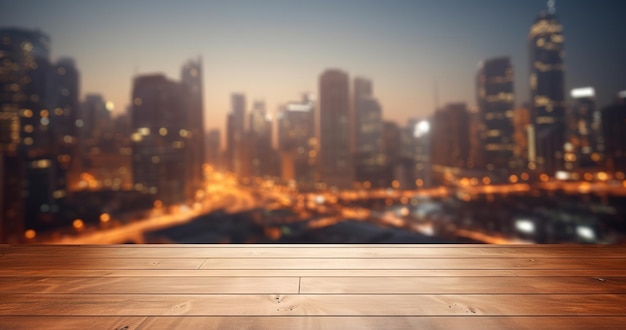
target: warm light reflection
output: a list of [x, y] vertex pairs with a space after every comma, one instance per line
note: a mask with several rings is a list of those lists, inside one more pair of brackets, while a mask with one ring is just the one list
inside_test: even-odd
[[82, 219], [75, 219], [72, 224], [73, 226], [76, 230], [80, 230], [84, 228], [84, 223]]
[[110, 219], [110, 215], [107, 213], [102, 213], [99, 218], [100, 222], [105, 223], [109, 221]]
[[31, 229], [29, 229], [25, 231], [24, 236], [25, 238], [30, 240], [35, 238], [37, 234], [35, 230]]

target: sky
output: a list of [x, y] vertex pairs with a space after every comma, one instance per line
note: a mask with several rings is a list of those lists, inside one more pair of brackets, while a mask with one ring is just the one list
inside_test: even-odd
[[[97, 1], [69, 0], [0, 0], [0, 27], [40, 29], [52, 38], [52, 60], [67, 56], [74, 58], [81, 73], [81, 94], [98, 93], [115, 104], [117, 113], [124, 111], [130, 102], [132, 79], [138, 74], [163, 73], [172, 79], [179, 80], [181, 67], [186, 60], [202, 56], [204, 71], [205, 129], [224, 128], [232, 92], [245, 93], [250, 108], [254, 99], [266, 100], [268, 110], [276, 112], [280, 104], [299, 99], [303, 92], [317, 92], [319, 75], [327, 68], [340, 68], [351, 75], [369, 78], [373, 81], [375, 95], [380, 101], [385, 119], [405, 123], [408, 118], [429, 116], [435, 109], [434, 85], [438, 85], [438, 103], [463, 102], [475, 106], [475, 77], [479, 61], [493, 57], [510, 56], [514, 67], [516, 103], [520, 105], [529, 100], [527, 38], [530, 27], [540, 11], [546, 8], [546, 0], [310, 0], [235, 0], [203, 1], [119, 0]], [[595, 86], [600, 106], [610, 103], [617, 92], [626, 89], [626, 22], [626, 0], [559, 0], [556, 13], [564, 27], [566, 58], [566, 91], [576, 87]]]

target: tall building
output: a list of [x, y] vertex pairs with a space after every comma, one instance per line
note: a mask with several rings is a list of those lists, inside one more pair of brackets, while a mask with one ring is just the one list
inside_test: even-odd
[[226, 137], [226, 148], [227, 168], [233, 172], [239, 174], [242, 165], [240, 157], [243, 155], [242, 149], [243, 150], [245, 116], [246, 102], [244, 94], [231, 94], [231, 111], [227, 114]]
[[377, 100], [372, 96], [372, 86], [371, 81], [363, 78], [355, 78], [354, 83], [354, 95], [353, 99], [354, 113], [354, 151], [355, 181], [364, 182], [368, 181], [372, 184], [377, 185], [381, 180], [385, 162], [383, 146], [383, 130], [382, 113], [381, 108]]
[[132, 132], [131, 136], [133, 157], [132, 161], [134, 188], [144, 193], [154, 195], [155, 199], [159, 199], [166, 205], [180, 203], [193, 196], [192, 174], [193, 168], [190, 143], [191, 131], [187, 115], [189, 95], [186, 88], [179, 83], [169, 80], [161, 74], [137, 76], [134, 80], [132, 98]]
[[469, 133], [469, 113], [467, 107], [464, 103], [451, 103], [435, 112], [431, 126], [432, 135], [431, 139], [432, 163], [435, 165], [462, 169], [467, 167], [470, 152]]
[[397, 123], [390, 121], [383, 121], [383, 146], [385, 161], [385, 165], [384, 180], [381, 186], [386, 187], [391, 186], [393, 181], [401, 179], [404, 176], [401, 169], [402, 168], [401, 164], [402, 140], [402, 133], [400, 128]]
[[[66, 171], [64, 167], [71, 159], [57, 153], [60, 146], [55, 138], [55, 132], [67, 132], [70, 128], [56, 127], [52, 125], [64, 123], [63, 118], [67, 112], [56, 111], [55, 103], [50, 100], [56, 90], [53, 86], [64, 86], [64, 99], [52, 98], [65, 106], [73, 106], [71, 99], [77, 95], [77, 81], [71, 79], [57, 79], [52, 73], [50, 62], [50, 38], [40, 31], [14, 28], [0, 29], [0, 151], [3, 161], [2, 180], [4, 184], [0, 209], [4, 231], [4, 239], [14, 240], [22, 236], [16, 230], [27, 229], [40, 230], [62, 225], [63, 216], [60, 212], [66, 196]], [[66, 69], [62, 61], [56, 69]], [[75, 69], [68, 66], [68, 71]]]
[[535, 143], [536, 163], [528, 163], [531, 169], [537, 168], [548, 173], [552, 173], [563, 167], [563, 149], [565, 137], [564, 71], [564, 46], [563, 28], [555, 15], [554, 2], [549, 0], [549, 9], [538, 16], [531, 27], [528, 37], [530, 68], [530, 84], [533, 124]]
[[203, 80], [202, 61], [199, 57], [196, 61], [191, 60], [184, 64], [181, 70], [181, 84], [186, 87], [189, 94], [188, 105], [189, 114], [188, 112], [190, 136], [188, 140], [192, 167], [192, 183], [194, 187], [199, 188], [203, 180], [203, 172], [202, 167], [205, 161], [204, 114], [203, 91]]
[[286, 181], [295, 181], [298, 187], [303, 189], [312, 188], [315, 182], [315, 167], [317, 163], [317, 141], [315, 138], [315, 103], [314, 96], [310, 94], [304, 94], [301, 101], [290, 102], [284, 105], [278, 115], [278, 146], [280, 157], [281, 178]]
[[329, 69], [321, 74], [319, 82], [319, 113], [320, 155], [319, 162], [320, 180], [330, 187], [336, 187], [340, 189], [348, 189], [352, 188], [354, 178], [351, 145], [349, 86], [348, 73], [335, 69]]
[[265, 102], [257, 100], [255, 101], [249, 115], [249, 124], [250, 146], [249, 161], [251, 166], [250, 175], [256, 177], [260, 177], [279, 173], [274, 173], [273, 169], [278, 168], [275, 164], [274, 154], [272, 146], [272, 116], [266, 112]]
[[626, 171], [626, 103], [622, 99], [616, 104], [606, 107], [601, 110], [601, 118], [602, 134], [604, 139], [605, 149], [605, 158], [606, 166], [609, 171]]
[[476, 85], [481, 127], [479, 134], [480, 138], [480, 155], [476, 161], [480, 164], [474, 164], [491, 171], [500, 170], [504, 171], [514, 169], [517, 165], [513, 158], [514, 146], [514, 133], [513, 122], [514, 110], [513, 71], [510, 60], [507, 56], [487, 60], [481, 63], [478, 73]]
[[595, 107], [595, 90], [591, 87], [573, 89], [570, 94], [572, 98], [572, 103], [570, 108], [568, 118], [567, 141], [564, 154], [565, 168], [568, 170], [587, 167], [592, 167], [598, 164], [601, 160], [603, 152], [603, 147], [602, 138], [600, 135], [600, 114]]
[[532, 132], [532, 122], [530, 112], [530, 106], [527, 105], [519, 107], [514, 110], [513, 120], [514, 132], [514, 150], [513, 152], [514, 158], [518, 163], [517, 168], [526, 168], [531, 158], [530, 155], [530, 151], [534, 149], [534, 144], [531, 145], [529, 136]]

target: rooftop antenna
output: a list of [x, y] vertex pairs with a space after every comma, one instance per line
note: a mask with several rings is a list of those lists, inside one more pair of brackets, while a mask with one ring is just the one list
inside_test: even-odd
[[554, 15], [556, 12], [556, 1], [554, 0], [548, 0], [547, 4], [548, 8], [548, 13]]

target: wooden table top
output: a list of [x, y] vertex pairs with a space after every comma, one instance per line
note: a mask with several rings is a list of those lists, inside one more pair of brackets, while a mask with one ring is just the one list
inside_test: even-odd
[[84, 245], [80, 246], [38, 245], [0, 245], [0, 329], [372, 329], [626, 329], [626, 246], [520, 245], [135, 245]]

